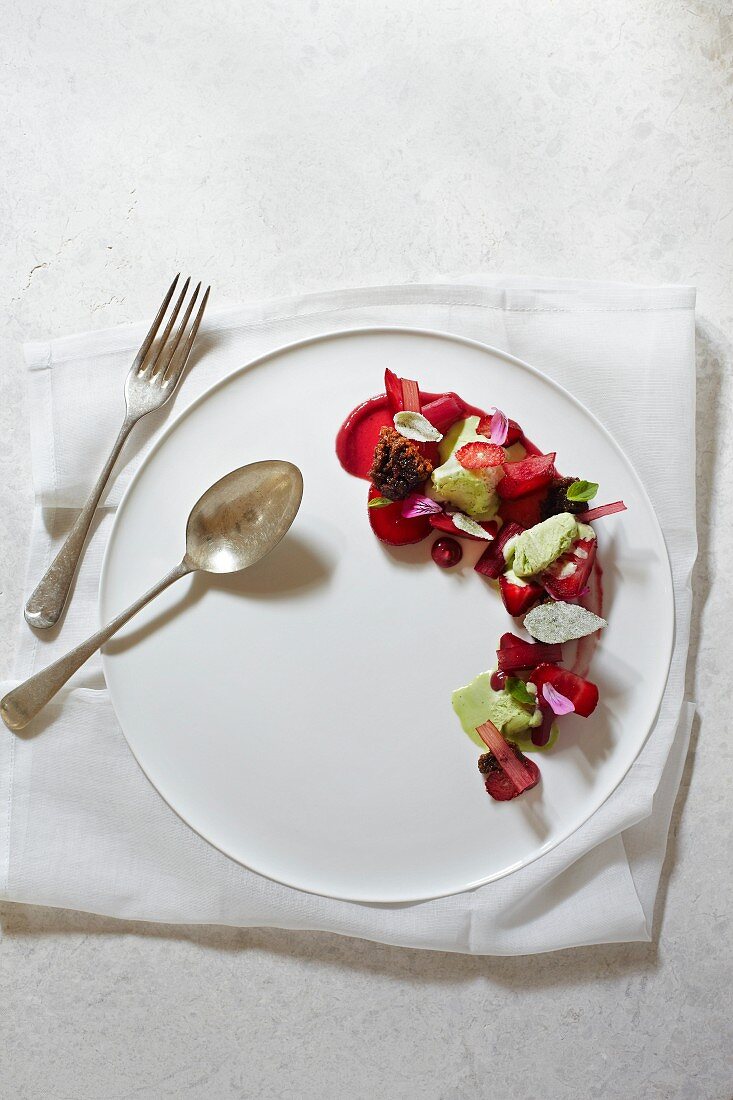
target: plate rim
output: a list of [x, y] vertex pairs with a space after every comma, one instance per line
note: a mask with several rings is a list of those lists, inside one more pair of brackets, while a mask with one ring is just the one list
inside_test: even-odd
[[173, 805], [148, 773], [128, 738], [116, 708], [107, 675], [109, 657], [104, 648], [100, 651], [103, 675], [115, 717], [135, 762], [155, 792], [186, 826], [213, 848], [245, 869], [286, 887], [316, 896], [354, 903], [380, 905], [411, 904], [460, 895], [499, 880], [527, 867], [568, 840], [599, 812], [616, 792], [640, 756], [658, 716], [668, 683], [676, 628], [676, 611], [672, 570], [663, 530], [648, 492], [632, 461], [610, 431], [594, 413], [563, 385], [532, 364], [488, 343], [444, 330], [398, 325], [369, 325], [343, 329], [334, 329], [283, 344], [236, 367], [215, 382], [176, 415], [165, 427], [141, 462], [124, 491], [117, 506], [103, 556], [97, 592], [97, 617], [101, 626], [103, 593], [107, 583], [111, 550], [127, 501], [152, 458], [166, 443], [181, 421], [192, 414], [218, 390], [246, 371], [279, 356], [311, 345], [342, 338], [380, 334], [417, 336], [451, 341], [495, 356], [536, 376], [556, 390], [592, 422], [618, 454], [627, 468], [652, 518], [662, 553], [668, 624], [663, 678], [653, 715], [625, 769], [608, 792], [589, 814], [555, 839], [542, 845], [532, 854], [504, 868], [453, 889], [426, 893], [381, 897], [370, 894], [340, 894], [317, 890], [276, 876], [247, 862], [213, 840], [195, 826]]

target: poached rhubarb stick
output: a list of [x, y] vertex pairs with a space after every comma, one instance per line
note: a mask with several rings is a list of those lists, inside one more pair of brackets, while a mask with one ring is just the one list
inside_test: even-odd
[[622, 500], [601, 506], [576, 514], [576, 521], [586, 523], [602, 518], [602, 517], [626, 510], [626, 505]]
[[402, 399], [403, 411], [421, 413], [421, 405], [418, 385], [416, 381], [402, 378]]
[[495, 725], [488, 720], [477, 727], [477, 732], [514, 785], [519, 794], [536, 783], [536, 778], [517, 757]]

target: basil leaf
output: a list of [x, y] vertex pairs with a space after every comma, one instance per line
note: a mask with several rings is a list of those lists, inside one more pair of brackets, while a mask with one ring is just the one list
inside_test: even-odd
[[383, 508], [396, 502], [382, 496], [374, 498], [368, 502], [368, 509], [377, 508]]
[[505, 688], [516, 701], [522, 704], [536, 706], [536, 696], [529, 691], [525, 682], [517, 677], [507, 677], [505, 681]]
[[583, 480], [577, 480], [568, 487], [566, 495], [568, 500], [575, 502], [586, 502], [591, 500], [596, 496], [599, 487], [598, 483], [594, 483]]

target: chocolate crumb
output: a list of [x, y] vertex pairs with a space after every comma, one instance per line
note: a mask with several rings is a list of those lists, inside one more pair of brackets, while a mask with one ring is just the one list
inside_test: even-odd
[[389, 426], [385, 426], [380, 429], [379, 440], [375, 449], [373, 462], [369, 475], [374, 486], [382, 495], [393, 501], [401, 500], [405, 498], [432, 473], [433, 466], [423, 455], [415, 442], [406, 438]]

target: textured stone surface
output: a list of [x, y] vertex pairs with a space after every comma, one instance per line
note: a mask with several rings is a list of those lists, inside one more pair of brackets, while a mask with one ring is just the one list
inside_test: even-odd
[[731, 1096], [730, 810], [730, 620], [733, 586], [723, 564], [733, 549], [733, 264], [733, 168], [731, 157], [733, 30], [730, 4], [687, 1], [489, 5], [468, 0], [274, 1], [245, 5], [225, 0], [99, 5], [83, 0], [25, 0], [4, 14], [0, 285], [0, 674], [8, 672], [21, 596], [31, 499], [20, 341], [144, 317], [172, 270], [182, 267], [212, 280], [217, 303], [295, 291], [477, 271], [696, 283], [699, 289], [700, 552], [690, 682], [699, 710], [665, 867], [654, 945], [618, 945], [526, 959], [476, 959], [400, 950], [318, 934], [140, 926], [20, 906], [3, 907], [0, 1094], [32, 1098], [365, 1097], [668, 1098], [726, 1100]]

